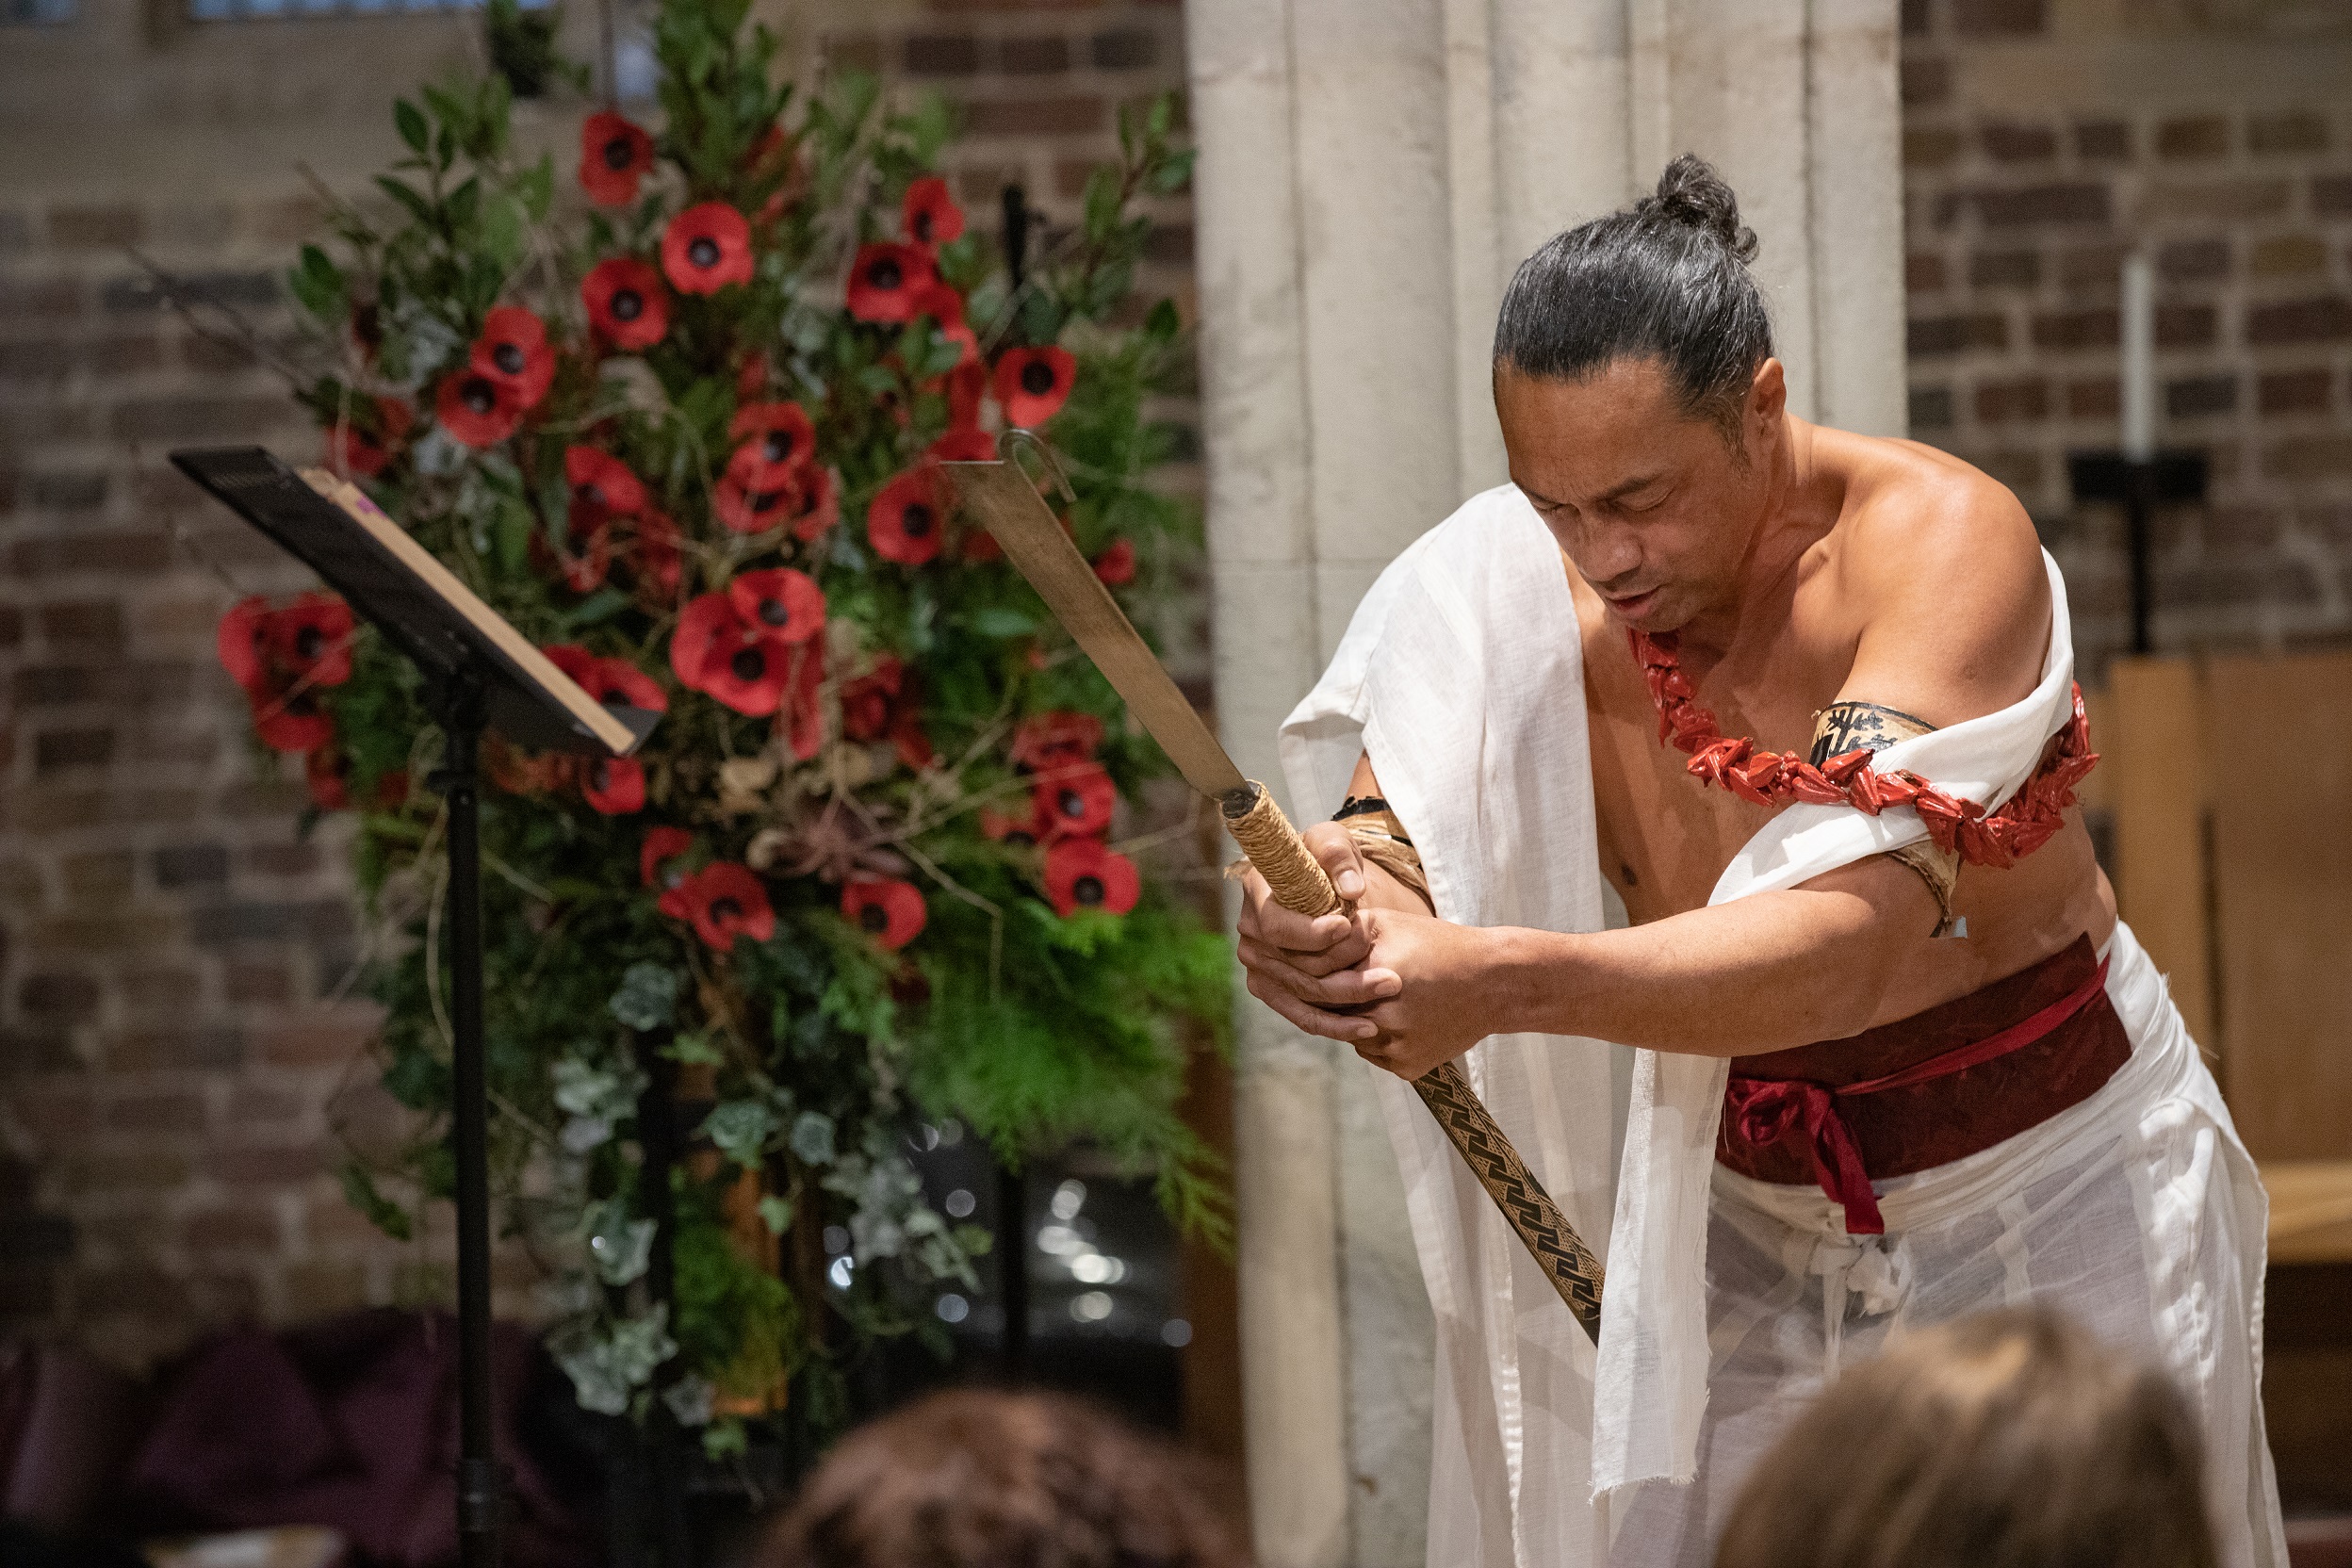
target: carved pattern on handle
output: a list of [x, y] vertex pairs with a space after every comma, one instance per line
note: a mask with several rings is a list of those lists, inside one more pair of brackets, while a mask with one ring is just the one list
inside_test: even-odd
[[1578, 1237], [1469, 1085], [1458, 1062], [1446, 1062], [1412, 1084], [1589, 1336], [1598, 1343], [1603, 1267]]
[[[1447, 1062], [1413, 1082], [1416, 1091], [1587, 1333], [1597, 1343], [1604, 1272], [1472, 1088], [1457, 1062]], [[1253, 795], [1226, 807], [1226, 825], [1283, 907], [1315, 917], [1341, 906], [1336, 891], [1268, 791], [1252, 782]]]

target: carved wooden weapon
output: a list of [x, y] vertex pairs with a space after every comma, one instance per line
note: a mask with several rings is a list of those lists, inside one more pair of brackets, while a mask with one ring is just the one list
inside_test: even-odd
[[[1218, 803], [1223, 821], [1282, 906], [1312, 917], [1338, 909], [1343, 902], [1269, 792], [1243, 776], [1135, 629], [1010, 453], [1018, 442], [1032, 445], [1052, 464], [1051, 452], [1025, 431], [1008, 431], [998, 445], [1004, 461], [942, 465], [962, 504], [976, 515], [1191, 785]], [[1597, 1342], [1603, 1271], [1469, 1085], [1458, 1062], [1447, 1062], [1412, 1084], [1587, 1333]]]

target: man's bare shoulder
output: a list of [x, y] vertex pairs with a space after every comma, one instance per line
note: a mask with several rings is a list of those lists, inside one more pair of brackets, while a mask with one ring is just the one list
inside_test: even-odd
[[1822, 456], [1846, 471], [1846, 503], [1838, 524], [1834, 572], [1838, 592], [1854, 612], [1865, 664], [1882, 664], [1899, 648], [1938, 673], [1937, 686], [1965, 710], [1983, 712], [2021, 696], [2037, 676], [2050, 625], [2050, 596], [2039, 539], [2031, 518], [2011, 491], [1969, 465], [1921, 444], [1836, 433], [1835, 445]]

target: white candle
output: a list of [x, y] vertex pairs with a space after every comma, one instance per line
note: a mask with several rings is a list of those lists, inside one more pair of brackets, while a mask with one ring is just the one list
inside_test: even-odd
[[2127, 461], [2151, 461], [2156, 449], [2156, 385], [2154, 365], [2154, 283], [2152, 264], [2146, 253], [2134, 252], [2126, 255], [2121, 269], [2121, 371], [2122, 450]]

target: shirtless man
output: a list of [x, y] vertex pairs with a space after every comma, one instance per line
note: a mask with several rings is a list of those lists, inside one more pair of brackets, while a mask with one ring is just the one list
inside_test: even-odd
[[[1740, 798], [1660, 739], [1660, 709], [1631, 632], [1656, 637], [1722, 735], [1821, 764], [2011, 708], [2037, 690], [2053, 636], [2053, 593], [2033, 522], [2009, 491], [1965, 464], [1919, 444], [1832, 431], [1791, 415], [1731, 193], [1695, 158], [1671, 167], [1653, 200], [1556, 238], [1520, 270], [1496, 333], [1494, 393], [1513, 484], [1560, 547], [1580, 633], [1600, 867], [1632, 923], [1602, 932], [1478, 927], [1436, 919], [1424, 893], [1359, 851], [1364, 808], [1305, 835], [1354, 911], [1311, 921], [1280, 908], [1253, 874], [1245, 892], [1240, 948], [1251, 993], [1305, 1032], [1348, 1042], [1367, 1062], [1410, 1080], [1497, 1034], [1588, 1037], [1658, 1052], [1731, 1059], [1708, 1252], [1708, 1300], [1719, 1338], [1734, 1299], [1782, 1299], [1770, 1187], [1811, 1195], [1854, 1235], [1880, 1231], [1879, 1197], [1996, 1148], [2017, 1154], [2114, 1081], [2155, 1025], [2119, 1019], [2104, 989], [2116, 906], [2078, 811], [2011, 866], [1966, 864], [1926, 843], [1838, 865], [1796, 885], [1709, 905], [1734, 856], [1788, 804]], [[1708, 1525], [1749, 1456], [1837, 1359], [1833, 1326], [1826, 1369], [1751, 1333], [1744, 1350], [1718, 1343], [1714, 1388], [1743, 1373], [1768, 1395], [1710, 1404], [1701, 1482], [1619, 1532], [1619, 1558], [1704, 1562]], [[2042, 1293], [2178, 1364], [2195, 1360], [2126, 1298], [2152, 1288], [2136, 1264], [2109, 1281], [2039, 1263], [2055, 1242], [2040, 1233], [2020, 1243], [2025, 1261], [1965, 1300], [1932, 1291], [1935, 1249], [1919, 1241], [1914, 1315]], [[2278, 1538], [2249, 1371], [2230, 1383], [2217, 1429], [2235, 1432], [2237, 1498], [2221, 1520], [2228, 1562], [2265, 1561]], [[2103, 1170], [2121, 1192], [2137, 1134], [2120, 1133]], [[1359, 760], [1349, 794], [1377, 802], [1382, 791], [1368, 758]], [[2017, 1188], [2056, 1168], [2037, 1152], [2018, 1166]], [[1949, 1251], [1954, 1270], [1988, 1247], [1982, 1235]], [[1820, 1127], [1788, 1085], [1835, 1108]], [[2210, 1085], [2192, 1050], [2174, 1076]], [[1818, 1291], [1783, 1308], [1823, 1317]], [[1756, 1427], [1735, 1444], [1718, 1425], [1745, 1417]], [[1906, 1231], [1889, 1199], [1886, 1243]], [[2218, 1352], [2249, 1367], [2251, 1344]]]

